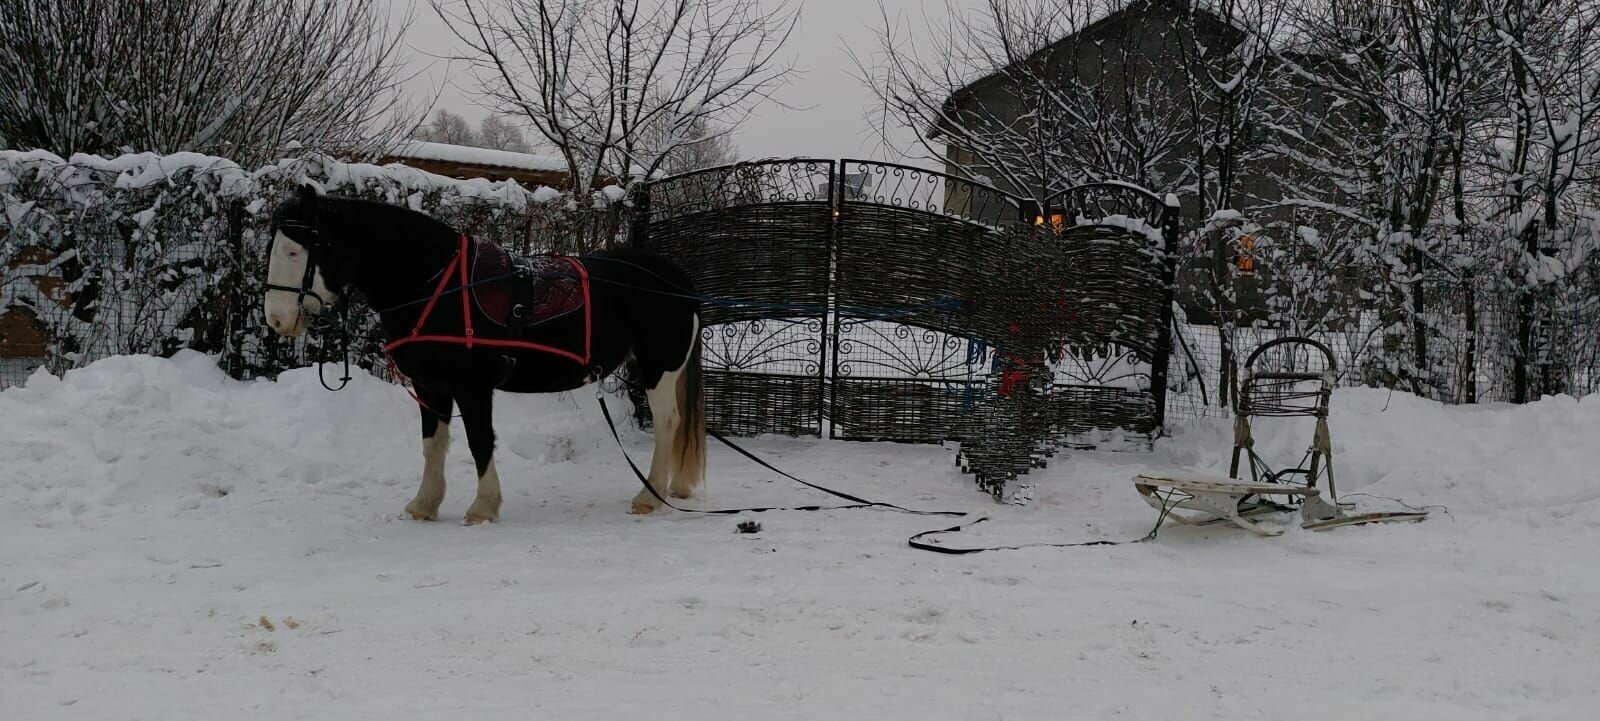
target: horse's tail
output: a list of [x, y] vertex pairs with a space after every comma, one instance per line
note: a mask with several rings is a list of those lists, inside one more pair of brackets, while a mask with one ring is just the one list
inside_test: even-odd
[[677, 430], [679, 436], [674, 444], [679, 454], [675, 478], [689, 479], [690, 488], [698, 485], [703, 480], [706, 463], [706, 428], [701, 348], [700, 319], [696, 313], [690, 348], [683, 372], [678, 375], [676, 393], [680, 423]]

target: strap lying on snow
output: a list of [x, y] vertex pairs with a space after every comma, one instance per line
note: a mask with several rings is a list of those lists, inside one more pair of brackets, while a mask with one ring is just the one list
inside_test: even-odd
[[1021, 550], [1031, 548], [1060, 548], [1121, 545], [1146, 542], [1155, 538], [1155, 529], [1141, 539], [1120, 541], [1102, 540], [1072, 543], [1037, 543], [1009, 546], [971, 547], [950, 547], [924, 542], [924, 537], [961, 532], [989, 519], [986, 515], [973, 521], [946, 529], [932, 530], [917, 534], [908, 539], [909, 545], [914, 548], [950, 555], [963, 555], [987, 551], [1008, 550]]
[[[761, 507], [713, 510], [680, 508], [663, 498], [623, 448], [622, 452], [625, 460], [643, 485], [656, 499], [670, 508], [684, 512], [720, 515], [774, 511], [812, 511], [869, 508], [882, 508], [917, 515], [964, 517], [969, 513], [953, 511], [925, 511], [908, 509], [888, 503], [875, 502], [808, 482], [776, 468], [713, 431], [707, 431], [709, 435], [741, 454], [768, 469], [808, 487], [851, 502], [851, 505], [827, 506]], [[604, 417], [613, 436], [622, 448], [620, 436], [603, 395], [598, 398]]]
[[[734, 509], [687, 509], [676, 506], [661, 496], [626, 451], [603, 394], [596, 394], [611, 433], [618, 444], [625, 460], [645, 489], [661, 503], [678, 511], [711, 515], [725, 515], [774, 511], [811, 511], [879, 508], [916, 515], [960, 517], [970, 516], [969, 512], [915, 510], [888, 503], [871, 501], [809, 482], [779, 469], [714, 431], [707, 431], [708, 435], [761, 466], [805, 486], [851, 502], [849, 505], [829, 506], [814, 505], [783, 507], [758, 507]], [[987, 551], [1120, 545], [1145, 542], [1154, 539], [1164, 517], [1164, 512], [1152, 530], [1143, 538], [1130, 541], [1103, 540], [1074, 543], [1040, 543], [1011, 546], [977, 547], [952, 547], [931, 543], [923, 539], [945, 534], [961, 532], [989, 519], [987, 514], [955, 527], [925, 531], [908, 538], [908, 545], [917, 549], [949, 555], [963, 555]]]

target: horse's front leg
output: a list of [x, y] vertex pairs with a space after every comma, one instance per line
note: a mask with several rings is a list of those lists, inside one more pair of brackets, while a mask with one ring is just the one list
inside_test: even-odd
[[417, 390], [421, 419], [424, 466], [420, 485], [415, 497], [404, 509], [415, 520], [436, 520], [446, 491], [444, 467], [449, 445], [449, 420], [452, 413], [453, 400], [449, 394], [444, 392], [432, 392], [418, 385]]
[[470, 525], [497, 520], [502, 500], [501, 488], [493, 460], [495, 436], [492, 424], [492, 405], [493, 389], [489, 387], [471, 389], [458, 394], [457, 401], [461, 409], [463, 424], [467, 435], [469, 447], [475, 460], [478, 476], [478, 494], [466, 513], [465, 524]]

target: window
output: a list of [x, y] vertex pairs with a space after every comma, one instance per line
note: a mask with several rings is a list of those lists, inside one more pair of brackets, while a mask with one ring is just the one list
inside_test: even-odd
[[1240, 275], [1254, 275], [1256, 270], [1256, 249], [1257, 245], [1255, 236], [1250, 234], [1240, 235], [1236, 241], [1236, 266]]

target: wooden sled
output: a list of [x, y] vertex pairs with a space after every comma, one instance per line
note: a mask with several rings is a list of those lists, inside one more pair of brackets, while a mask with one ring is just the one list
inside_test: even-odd
[[1186, 525], [1208, 525], [1225, 521], [1262, 536], [1280, 536], [1284, 531], [1264, 527], [1252, 521], [1248, 517], [1284, 509], [1276, 506], [1263, 504], [1241, 509], [1241, 502], [1249, 496], [1280, 495], [1303, 498], [1318, 498], [1321, 490], [1311, 487], [1272, 483], [1258, 483], [1227, 479], [1188, 477], [1175, 474], [1169, 475], [1143, 474], [1134, 477], [1135, 488], [1146, 502], [1165, 516]]
[[[1267, 529], [1247, 519], [1264, 512], [1300, 510], [1303, 529], [1318, 530], [1385, 521], [1422, 521], [1428, 514], [1424, 511], [1357, 513], [1348, 516], [1337, 498], [1328, 415], [1336, 368], [1335, 356], [1326, 346], [1310, 338], [1286, 337], [1263, 344], [1247, 358], [1235, 401], [1234, 441], [1228, 479], [1149, 474], [1134, 477], [1136, 489], [1148, 504], [1166, 516], [1192, 526], [1226, 521], [1262, 536], [1278, 536], [1283, 531]], [[1254, 419], [1304, 417], [1314, 419], [1313, 436], [1303, 459], [1297, 466], [1274, 470], [1255, 450], [1253, 423]], [[1260, 498], [1275, 495], [1286, 497], [1282, 505]], [[1240, 479], [1241, 470], [1248, 470], [1249, 480]], [[1244, 502], [1253, 496], [1259, 499], [1251, 505]], [[1326, 497], [1318, 485], [1327, 483]]]

